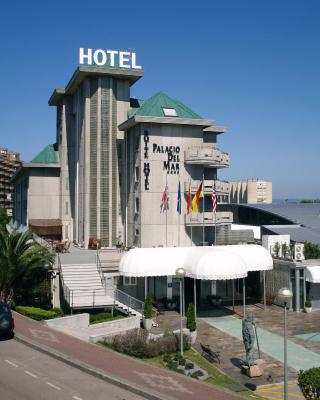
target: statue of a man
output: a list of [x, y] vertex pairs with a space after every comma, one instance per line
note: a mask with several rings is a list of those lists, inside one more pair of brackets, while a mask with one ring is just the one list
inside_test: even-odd
[[242, 333], [246, 354], [246, 362], [249, 367], [254, 365], [253, 352], [254, 351], [255, 333], [254, 329], [255, 321], [254, 314], [250, 313], [246, 315], [246, 316], [242, 321]]

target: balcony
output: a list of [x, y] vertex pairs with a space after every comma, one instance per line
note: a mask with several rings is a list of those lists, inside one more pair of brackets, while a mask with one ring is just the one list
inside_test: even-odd
[[222, 168], [229, 167], [230, 161], [229, 154], [222, 152], [218, 149], [216, 145], [204, 145], [200, 146], [194, 146], [189, 148], [185, 151], [184, 160], [185, 164], [190, 164], [203, 165], [207, 167]]
[[212, 212], [207, 212], [203, 213], [190, 213], [189, 215], [185, 215], [185, 225], [190, 226], [214, 226], [215, 224], [220, 225], [231, 224], [233, 221], [233, 216], [232, 212], [218, 212], [215, 214]]
[[[203, 190], [205, 195], [212, 194], [212, 188], [215, 187], [215, 190], [217, 194], [224, 195], [229, 195], [229, 182], [217, 180], [204, 180], [203, 183]], [[191, 193], [195, 193], [199, 187], [202, 181], [200, 180], [194, 180], [192, 181], [191, 182]], [[185, 193], [187, 193], [189, 189], [189, 183], [188, 181], [184, 183], [184, 189]]]

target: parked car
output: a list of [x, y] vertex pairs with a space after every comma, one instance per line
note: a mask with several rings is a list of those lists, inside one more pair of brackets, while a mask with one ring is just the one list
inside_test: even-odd
[[0, 302], [0, 336], [3, 337], [12, 337], [14, 334], [14, 320], [12, 315], [11, 310], [8, 304], [4, 302]]

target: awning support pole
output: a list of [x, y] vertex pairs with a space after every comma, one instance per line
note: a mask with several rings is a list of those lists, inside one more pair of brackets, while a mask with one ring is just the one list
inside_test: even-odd
[[145, 277], [145, 299], [147, 297], [148, 291], [148, 277]]
[[233, 313], [235, 310], [235, 302], [234, 287], [234, 278], [232, 281], [232, 289], [233, 299], [232, 303], [233, 309]]
[[245, 278], [243, 278], [243, 317], [245, 317], [246, 313], [246, 297], [245, 282]]
[[263, 272], [263, 285], [264, 297], [263, 302], [264, 300], [264, 310], [266, 310], [266, 282], [265, 269]]
[[196, 295], [197, 297], [196, 290], [196, 280], [194, 277], [194, 304], [195, 314], [195, 318], [197, 318], [197, 299]]
[[182, 298], [183, 302], [182, 300], [183, 307], [182, 314], [184, 318], [185, 314], [185, 278], [183, 278], [182, 281], [182, 289], [183, 293], [182, 291], [183, 295]]

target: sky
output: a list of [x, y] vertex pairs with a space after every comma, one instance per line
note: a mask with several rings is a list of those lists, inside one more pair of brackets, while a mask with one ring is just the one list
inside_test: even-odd
[[55, 107], [48, 107], [48, 100], [54, 88], [65, 86], [78, 64], [80, 47], [123, 50], [136, 49], [138, 65], [142, 65], [145, 75], [131, 89], [131, 96], [145, 99], [162, 90], [172, 97], [180, 100], [200, 115], [228, 128], [228, 132], [218, 137], [220, 150], [230, 153], [231, 161], [230, 168], [219, 172], [219, 178], [229, 180], [255, 178], [273, 180], [273, 198], [320, 198], [320, 134], [320, 95], [320, 0], [256, 0], [164, 1], [158, 2], [124, 0], [120, 2], [71, 0], [13, 1], [1, 3], [0, 24], [0, 81], [1, 85], [0, 108], [0, 145], [19, 152], [23, 161], [29, 161], [46, 145], [55, 141]]

